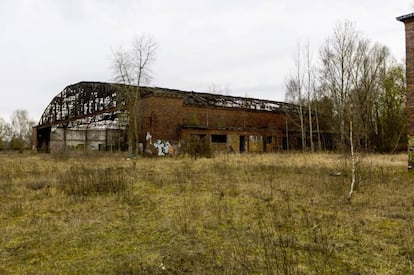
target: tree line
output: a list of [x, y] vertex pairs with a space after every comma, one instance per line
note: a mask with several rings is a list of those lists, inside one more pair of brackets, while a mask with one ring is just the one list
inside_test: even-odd
[[[286, 80], [286, 101], [295, 103], [299, 105], [302, 150], [322, 150], [321, 135], [323, 131], [333, 135], [337, 149], [345, 149], [353, 139], [355, 147], [360, 150], [383, 152], [393, 152], [405, 146], [406, 141], [405, 80], [404, 66], [395, 60], [386, 46], [374, 43], [357, 31], [351, 22], [342, 22], [335, 27], [332, 34], [320, 48], [318, 58], [312, 58], [309, 44], [298, 48], [294, 71]], [[133, 85], [138, 89], [141, 84], [148, 82], [151, 77], [151, 64], [154, 60], [157, 44], [151, 37], [141, 36], [135, 40], [131, 48], [125, 51], [121, 49], [113, 52], [113, 68], [116, 81], [123, 84]], [[0, 149], [16, 149], [20, 150], [32, 147], [32, 128], [36, 123], [28, 117], [27, 110], [17, 110], [12, 113], [9, 123], [0, 117]], [[138, 151], [138, 130], [136, 109], [139, 103], [139, 90], [133, 91], [120, 91], [120, 95], [127, 98], [129, 103], [126, 107], [130, 112], [129, 144], [135, 145], [130, 151]], [[352, 138], [350, 138], [350, 124], [352, 124]]]
[[[295, 70], [287, 79], [285, 83], [286, 93], [286, 100], [298, 104], [300, 108], [302, 143], [303, 150], [315, 150], [320, 149], [320, 133], [319, 126], [323, 125], [323, 130], [334, 134], [336, 149], [346, 149], [352, 140], [356, 149], [367, 151], [386, 152], [392, 152], [405, 147], [406, 140], [405, 81], [405, 74], [404, 65], [397, 62], [391, 55], [389, 50], [386, 46], [374, 43], [357, 31], [351, 22], [342, 22], [335, 27], [333, 33], [320, 48], [318, 58], [313, 59], [308, 44], [303, 47], [298, 46], [297, 56], [295, 60]], [[353, 125], [350, 138], [350, 125]]]
[[36, 123], [30, 119], [27, 110], [15, 110], [12, 114], [10, 118], [10, 122], [8, 122], [4, 119], [0, 117], [0, 150], [10, 149], [14, 150], [18, 150], [31, 149], [32, 145], [32, 128]]

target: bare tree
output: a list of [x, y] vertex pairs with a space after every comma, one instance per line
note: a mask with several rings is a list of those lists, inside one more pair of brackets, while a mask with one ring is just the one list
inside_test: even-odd
[[292, 75], [285, 79], [285, 81], [284, 85], [286, 90], [285, 93], [285, 101], [287, 102], [294, 103], [298, 103], [298, 86], [299, 84], [295, 77]]
[[18, 149], [20, 150], [26, 148], [30, 148], [32, 140], [32, 128], [35, 124], [35, 122], [29, 118], [27, 110], [17, 110], [12, 113], [11, 117], [10, 130], [10, 141], [13, 149]]
[[378, 149], [382, 152], [394, 152], [399, 146], [401, 141], [406, 135], [406, 104], [405, 73], [403, 65], [393, 64], [386, 71], [381, 81], [381, 85], [383, 90], [379, 98], [376, 111], [377, 111], [376, 115], [378, 118], [378, 127], [379, 137], [377, 142]]
[[[305, 113], [307, 112], [308, 119], [307, 123], [308, 125], [310, 146], [311, 152], [315, 152], [315, 148], [313, 140], [314, 129], [313, 125], [314, 119], [314, 114], [316, 114], [316, 106], [315, 109], [311, 106], [317, 102], [316, 85], [316, 68], [313, 62], [309, 43], [308, 41], [302, 49], [298, 43], [298, 52], [295, 61], [296, 70], [295, 75], [291, 75], [285, 82], [286, 93], [285, 94], [285, 100], [299, 105], [299, 110], [301, 134], [302, 146], [304, 151], [306, 147], [306, 138]], [[319, 127], [317, 127], [318, 136], [319, 134]]]
[[309, 134], [309, 138], [310, 142], [311, 152], [314, 152], [313, 134], [312, 111], [312, 100], [314, 96], [314, 84], [315, 86], [314, 80], [315, 82], [314, 75], [314, 70], [312, 64], [311, 56], [310, 52], [310, 48], [309, 41], [306, 45], [305, 49], [306, 59], [306, 83], [305, 87], [307, 96], [308, 114]]
[[383, 90], [381, 80], [387, 69], [387, 61], [389, 58], [389, 52], [387, 48], [380, 45], [371, 46], [370, 40], [365, 39], [361, 39], [358, 43], [355, 56], [352, 76], [353, 78], [353, 91], [351, 100], [354, 105], [354, 109], [358, 115], [354, 121], [354, 131], [357, 142], [357, 144], [367, 150], [373, 147], [374, 136], [378, 136], [378, 103]]
[[358, 35], [351, 22], [346, 22], [336, 26], [333, 36], [326, 41], [320, 52], [322, 64], [321, 73], [321, 83], [327, 96], [333, 100], [335, 116], [339, 125], [339, 133], [341, 144], [344, 147], [346, 136], [345, 128], [347, 113], [347, 107], [349, 103], [350, 95], [353, 88], [353, 81], [352, 72], [354, 64], [354, 57]]
[[299, 116], [300, 122], [302, 150], [305, 151], [306, 147], [306, 141], [304, 121], [303, 108], [304, 99], [303, 97], [303, 93], [304, 77], [302, 69], [301, 50], [300, 45], [298, 42], [297, 51], [297, 55], [295, 58], [295, 73], [288, 77], [285, 81], [285, 86], [286, 90], [285, 95], [285, 100], [299, 105]]
[[4, 149], [5, 148], [7, 143], [10, 141], [11, 137], [11, 127], [9, 123], [7, 122], [2, 118], [0, 118], [0, 149]]
[[[360, 148], [366, 150], [381, 149], [382, 141], [387, 136], [381, 135], [381, 118], [385, 110], [381, 106], [384, 93], [389, 92], [388, 82], [384, 82], [392, 60], [388, 48], [382, 45], [372, 43], [367, 39], [358, 34], [354, 29], [351, 23], [346, 22], [337, 26], [332, 37], [328, 39], [321, 49], [321, 58], [322, 62], [320, 84], [324, 95], [332, 101], [333, 107], [332, 117], [336, 124], [334, 129], [339, 128], [340, 145], [345, 149], [347, 126], [346, 120], [349, 116], [349, 105], [353, 103], [353, 133], [356, 149]], [[400, 105], [396, 100], [396, 107]], [[395, 82], [397, 89], [399, 84]]]
[[306, 139], [304, 125], [303, 108], [302, 93], [303, 81], [303, 77], [301, 67], [301, 56], [300, 45], [298, 42], [298, 53], [296, 62], [297, 70], [296, 80], [297, 82], [297, 89], [299, 105], [300, 118], [301, 130], [302, 150], [303, 151], [305, 151], [306, 147]]
[[222, 85], [214, 83], [208, 86], [208, 92], [214, 94], [226, 95], [226, 96], [231, 94], [231, 89], [229, 85]]
[[[338, 139], [336, 144], [329, 144], [345, 151], [349, 143], [349, 105], [353, 104], [353, 129], [354, 149], [389, 151], [395, 150], [399, 146], [400, 138], [404, 136], [400, 121], [404, 122], [404, 106], [401, 99], [400, 92], [404, 85], [401, 79], [401, 70], [391, 68], [396, 67], [387, 47], [372, 43], [356, 31], [352, 23], [344, 22], [335, 27], [332, 35], [326, 41], [320, 49], [320, 61], [315, 65], [310, 53], [309, 44], [303, 51], [298, 48], [298, 53], [295, 62], [296, 70], [285, 82], [286, 91], [285, 100], [299, 105], [301, 122], [302, 138], [302, 145], [305, 146], [305, 128], [309, 133], [311, 152], [314, 148], [313, 135], [316, 127], [319, 149], [322, 147], [321, 134], [320, 129], [329, 130]], [[303, 117], [307, 109], [307, 122]], [[314, 75], [319, 71], [318, 78]]]
[[155, 57], [157, 48], [157, 44], [153, 38], [142, 34], [141, 36], [134, 39], [130, 49], [126, 50], [121, 48], [114, 52], [113, 53], [113, 67], [115, 79], [118, 83], [124, 84], [130, 86], [123, 86], [120, 90], [121, 95], [126, 101], [126, 106], [129, 116], [129, 124], [128, 139], [129, 151], [137, 155], [139, 152], [139, 112], [138, 110], [140, 98], [140, 85], [149, 83], [152, 77], [151, 65], [155, 61]]
[[322, 149], [321, 135], [320, 130], [319, 117], [318, 113], [319, 111], [318, 104], [319, 106], [318, 100], [316, 94], [314, 98], [315, 100], [315, 109], [314, 107], [315, 113], [316, 129], [317, 133], [318, 147], [318, 151], [321, 151]]

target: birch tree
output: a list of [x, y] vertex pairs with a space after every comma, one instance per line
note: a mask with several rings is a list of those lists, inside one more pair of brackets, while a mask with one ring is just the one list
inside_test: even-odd
[[306, 135], [304, 121], [303, 106], [304, 102], [303, 93], [304, 77], [304, 73], [302, 69], [302, 65], [301, 50], [299, 42], [297, 48], [297, 55], [295, 58], [295, 72], [289, 76], [285, 82], [285, 87], [286, 91], [285, 96], [286, 101], [294, 103], [299, 106], [299, 115], [301, 134], [301, 143], [302, 151], [305, 151], [306, 147]]
[[353, 111], [352, 113], [353, 109], [352, 103], [350, 106], [350, 110], [349, 115], [350, 113], [349, 126], [349, 137], [350, 143], [351, 163], [351, 181], [350, 190], [347, 198], [349, 202], [352, 198], [353, 193], [355, 189], [356, 179], [356, 163], [354, 147], [353, 138]]
[[306, 59], [306, 84], [305, 86], [307, 98], [308, 114], [309, 133], [309, 137], [311, 152], [314, 152], [315, 148], [314, 149], [313, 136], [313, 124], [312, 107], [312, 103], [314, 96], [314, 90], [315, 92], [314, 85], [315, 85], [314, 80], [314, 71], [311, 58], [310, 48], [309, 41], [306, 45], [305, 49]]
[[[298, 50], [295, 62], [296, 71], [285, 82], [286, 91], [285, 96], [286, 101], [294, 103], [299, 106], [299, 113], [301, 133], [302, 149], [306, 150], [306, 141], [307, 129], [309, 134], [309, 143], [311, 152], [314, 152], [315, 148], [313, 140], [314, 127], [313, 124], [315, 111], [312, 106], [314, 102], [317, 102], [316, 89], [316, 78], [315, 73], [316, 69], [311, 54], [309, 41], [302, 49], [298, 43]], [[305, 124], [305, 116], [307, 116], [307, 128]], [[320, 130], [318, 126], [316, 130]]]
[[[303, 133], [309, 133], [311, 151], [314, 150], [313, 138], [315, 127], [318, 134], [318, 144], [320, 149], [322, 143], [320, 129], [327, 130], [327, 134], [337, 138], [336, 144], [330, 144], [323, 139], [325, 147], [340, 149], [347, 152], [350, 142], [349, 129], [351, 125], [348, 120], [352, 118], [353, 145], [355, 150], [363, 150], [367, 151], [378, 150], [382, 152], [393, 151], [404, 141], [405, 122], [404, 87], [405, 89], [404, 74], [399, 65], [394, 62], [386, 46], [373, 43], [355, 30], [352, 23], [344, 22], [335, 27], [333, 33], [320, 48], [320, 59], [316, 62], [312, 59], [308, 45], [302, 50], [298, 50], [295, 72], [289, 77], [285, 83], [286, 90], [285, 99], [299, 105], [300, 110], [302, 137], [302, 147], [304, 143]], [[306, 126], [304, 125], [303, 114], [307, 112]], [[349, 113], [351, 103], [353, 107], [353, 114]]]
[[303, 85], [303, 75], [301, 67], [301, 54], [300, 45], [298, 42], [298, 50], [296, 63], [297, 69], [296, 73], [297, 91], [298, 95], [299, 111], [300, 118], [301, 132], [302, 147], [302, 151], [305, 151], [306, 147], [306, 140], [304, 124], [303, 109], [302, 91]]
[[301, 129], [301, 145], [302, 151], [305, 151], [305, 133], [303, 115], [303, 105], [302, 101], [303, 101], [301, 93], [302, 88], [299, 87], [301, 84], [296, 76], [291, 75], [290, 77], [285, 80], [285, 90], [286, 88], [285, 97], [285, 101], [299, 105], [299, 123], [296, 116], [292, 117], [289, 114], [289, 112], [286, 112], [286, 136], [288, 139], [288, 119], [292, 123], [297, 127]]

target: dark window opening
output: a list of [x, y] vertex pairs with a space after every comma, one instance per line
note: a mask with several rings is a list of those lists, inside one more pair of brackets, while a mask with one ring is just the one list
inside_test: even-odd
[[214, 143], [227, 143], [227, 135], [211, 135], [211, 142]]
[[239, 147], [240, 153], [242, 153], [246, 151], [246, 136], [240, 136], [240, 149]]
[[271, 144], [272, 142], [272, 136], [267, 136], [266, 139], [266, 144]]
[[283, 137], [282, 146], [283, 150], [288, 150], [289, 149], [288, 146], [288, 138], [287, 137]]

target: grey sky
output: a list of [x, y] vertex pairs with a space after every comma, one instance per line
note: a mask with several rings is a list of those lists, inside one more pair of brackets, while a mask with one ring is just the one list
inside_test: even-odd
[[41, 0], [0, 0], [0, 117], [8, 119], [13, 110], [25, 108], [36, 122], [52, 98], [66, 86], [81, 81], [112, 81], [111, 62], [111, 49], [128, 46], [134, 37], [144, 33], [152, 36], [159, 44], [156, 61], [153, 67], [154, 78], [150, 86], [207, 92], [212, 85], [228, 88], [230, 95], [255, 97], [283, 101], [284, 97], [283, 81], [293, 69], [298, 41], [309, 41], [316, 60], [320, 46], [332, 32], [335, 25], [346, 20], [354, 22], [356, 29], [371, 40], [388, 46], [398, 61], [402, 62], [405, 55], [404, 36], [404, 26], [394, 18], [412, 11], [412, 1], [394, 0], [346, 0], [342, 1], [316, 0], [312, 1], [300, 0], [211, 0], [207, 1], [195, 0]]

